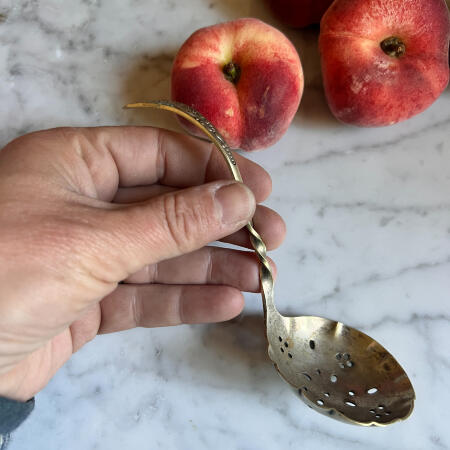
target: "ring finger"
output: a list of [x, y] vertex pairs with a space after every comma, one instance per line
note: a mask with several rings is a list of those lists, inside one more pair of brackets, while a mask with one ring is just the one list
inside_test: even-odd
[[[194, 252], [155, 264], [144, 267], [143, 269], [127, 278], [124, 283], [141, 284], [155, 283], [160, 284], [187, 284], [227, 285], [246, 292], [259, 292], [259, 265], [254, 253], [250, 252], [227, 249], [218, 247], [208, 246]], [[270, 260], [274, 274], [276, 271], [275, 264]]]

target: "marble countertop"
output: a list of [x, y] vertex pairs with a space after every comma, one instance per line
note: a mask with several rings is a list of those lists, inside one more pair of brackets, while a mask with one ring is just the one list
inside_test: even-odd
[[[261, 324], [261, 301], [259, 295], [247, 295], [246, 309], [241, 318], [225, 324], [147, 330], [141, 329], [99, 337], [74, 356], [38, 397], [35, 412], [15, 435], [11, 450], [210, 449], [388, 449], [429, 450], [450, 448], [450, 123], [450, 88], [429, 110], [404, 123], [381, 129], [358, 129], [340, 124], [329, 113], [322, 91], [315, 30], [296, 31], [283, 29], [299, 49], [306, 75], [306, 88], [301, 107], [286, 135], [272, 148], [249, 156], [272, 173], [274, 191], [267, 203], [282, 214], [288, 225], [286, 244], [272, 254], [279, 268], [275, 300], [283, 313], [323, 315], [362, 329], [387, 347], [407, 370], [418, 396], [414, 413], [408, 421], [385, 428], [362, 428], [335, 422], [310, 410], [287, 389], [267, 359]], [[177, 123], [172, 116], [149, 112], [126, 112], [120, 108], [125, 102], [169, 96], [169, 76], [173, 56], [180, 45], [196, 28], [239, 17], [252, 16], [274, 23], [260, 0], [0, 0], [0, 147], [17, 136], [33, 130], [64, 125], [150, 124], [177, 129]]]

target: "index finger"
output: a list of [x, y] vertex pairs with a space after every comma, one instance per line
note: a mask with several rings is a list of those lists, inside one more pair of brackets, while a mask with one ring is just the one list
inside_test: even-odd
[[[182, 134], [151, 127], [101, 127], [95, 128], [74, 129], [73, 131], [79, 140], [79, 147], [99, 193], [103, 193], [103, 200], [110, 200], [119, 187], [143, 186], [156, 183], [181, 188], [203, 184], [214, 180], [231, 178], [229, 170], [222, 156], [213, 144]], [[269, 174], [259, 165], [239, 155], [234, 154], [244, 181], [253, 192], [258, 202], [263, 201], [271, 192], [271, 180]], [[117, 173], [118, 177], [110, 176]]]

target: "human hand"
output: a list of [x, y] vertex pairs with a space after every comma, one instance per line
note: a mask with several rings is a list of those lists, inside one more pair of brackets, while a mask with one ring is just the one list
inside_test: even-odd
[[113, 332], [139, 326], [152, 327], [228, 320], [240, 313], [243, 307], [242, 291], [259, 291], [257, 260], [252, 252], [205, 246], [218, 239], [250, 249], [247, 232], [241, 229], [254, 214], [254, 223], [269, 249], [277, 247], [285, 235], [284, 223], [276, 213], [262, 206], [254, 206], [269, 195], [271, 188], [270, 177], [260, 166], [236, 154], [246, 187], [231, 181], [223, 158], [213, 146], [190, 137], [152, 128], [118, 127], [82, 129], [63, 128], [30, 134], [13, 141], [0, 152], [0, 395], [26, 401], [44, 387], [59, 368], [80, 348], [97, 334]]

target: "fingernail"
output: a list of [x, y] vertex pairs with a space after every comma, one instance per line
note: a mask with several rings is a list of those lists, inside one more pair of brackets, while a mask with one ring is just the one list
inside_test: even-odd
[[251, 190], [241, 183], [235, 182], [221, 187], [216, 191], [215, 198], [221, 206], [222, 212], [222, 223], [230, 225], [248, 221], [253, 216], [255, 209], [255, 199]]

